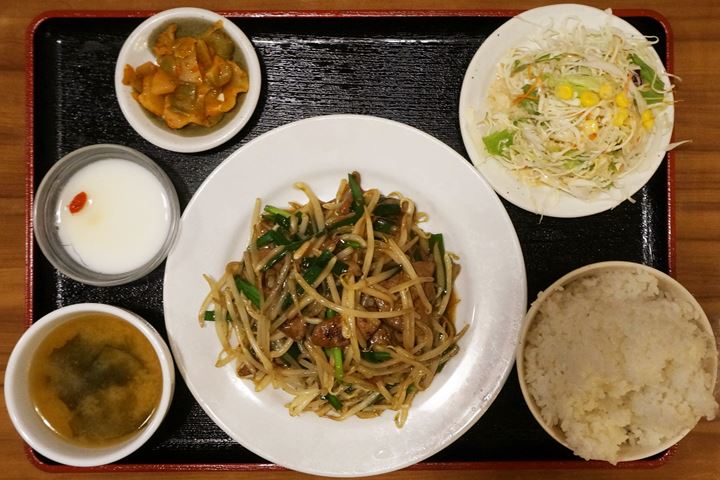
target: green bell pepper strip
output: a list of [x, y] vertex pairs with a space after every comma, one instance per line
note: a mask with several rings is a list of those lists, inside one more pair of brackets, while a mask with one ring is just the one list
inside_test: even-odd
[[641, 94], [648, 104], [652, 104], [664, 101], [665, 96], [664, 92], [665, 88], [664, 84], [655, 71], [655, 70], [646, 63], [636, 54], [630, 54], [630, 58], [632, 62], [639, 67], [639, 73], [644, 85], [648, 86], [648, 90], [641, 90]]

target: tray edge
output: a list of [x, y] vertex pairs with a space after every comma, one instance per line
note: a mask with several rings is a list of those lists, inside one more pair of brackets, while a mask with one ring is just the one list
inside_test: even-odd
[[[26, 72], [25, 96], [26, 106], [26, 146], [25, 211], [25, 312], [24, 325], [26, 329], [32, 324], [33, 312], [34, 260], [33, 247], [34, 151], [34, 40], [36, 31], [45, 21], [57, 18], [133, 18], [149, 16], [161, 10], [49, 10], [39, 14], [28, 25], [25, 38]], [[475, 16], [490, 17], [516, 16], [524, 9], [410, 10], [397, 9], [393, 10], [250, 10], [246, 11], [228, 10], [217, 10], [218, 14], [231, 18], [239, 17], [264, 18], [322, 18], [413, 17], [440, 17], [444, 16], [467, 17]], [[406, 470], [480, 470], [509, 469], [518, 470], [543, 469], [630, 469], [657, 468], [665, 464], [678, 448], [676, 444], [655, 459], [621, 463], [615, 466], [599, 461], [561, 460], [524, 460], [449, 462], [422, 462], [406, 468]], [[28, 444], [24, 443], [24, 452], [30, 463], [40, 470], [48, 472], [110, 472], [213, 471], [287, 471], [284, 467], [272, 463], [242, 464], [112, 464], [95, 467], [74, 467], [58, 464], [45, 463]], [[672, 151], [667, 153], [668, 261], [669, 274], [674, 277], [676, 256], [675, 233], [675, 206], [674, 202], [675, 156]], [[667, 73], [673, 73], [674, 45], [673, 33], [667, 18], [653, 9], [617, 9], [612, 12], [619, 16], [649, 17], [657, 21], [664, 28], [666, 51], [665, 60]]]

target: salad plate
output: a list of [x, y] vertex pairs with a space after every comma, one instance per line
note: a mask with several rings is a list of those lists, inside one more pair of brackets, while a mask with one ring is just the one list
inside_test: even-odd
[[[183, 213], [178, 240], [168, 258], [165, 272], [163, 304], [169, 342], [181, 375], [200, 406], [230, 437], [261, 457], [288, 468], [310, 474], [344, 477], [378, 474], [412, 465], [443, 449], [470, 428], [489, 408], [509, 375], [526, 306], [526, 277], [523, 257], [515, 230], [500, 200], [475, 169], [462, 156], [434, 137], [401, 123], [375, 117], [355, 115], [332, 115], [301, 120], [269, 131], [232, 153], [202, 184]], [[340, 423], [308, 413], [292, 418], [284, 406], [291, 397], [270, 387], [258, 393], [251, 382], [236, 377], [232, 363], [218, 369], [214, 366], [220, 347], [212, 324], [198, 325], [198, 312], [208, 289], [202, 274], [220, 277], [227, 263], [240, 257], [248, 242], [254, 200], [281, 206], [304, 199], [304, 194], [292, 186], [301, 181], [310, 186], [321, 200], [334, 197], [339, 180], [354, 170], [360, 172], [364, 188], [378, 188], [383, 192], [399, 191], [415, 201], [418, 209], [429, 215], [425, 230], [444, 234], [446, 248], [458, 255], [461, 272], [454, 284], [459, 298], [454, 318], [458, 328], [469, 327], [459, 344], [460, 349], [429, 387], [415, 398], [405, 425], [397, 429], [391, 411], [372, 419], [351, 418]]]
[[[612, 209], [638, 192], [649, 180], [662, 162], [670, 146], [674, 116], [673, 98], [668, 75], [654, 48], [642, 45], [642, 67], [634, 66], [636, 73], [620, 79], [618, 85], [642, 82], [641, 76], [648, 72], [645, 83], [667, 90], [661, 100], [645, 101], [632, 87], [628, 95], [632, 110], [637, 103], [637, 126], [623, 127], [638, 139], [638, 145], [630, 156], [628, 147], [618, 148], [620, 160], [614, 151], [605, 157], [591, 149], [606, 137], [602, 129], [617, 122], [616, 91], [608, 89], [608, 99], [590, 108], [579, 94], [591, 88], [575, 75], [570, 81], [575, 92], [571, 100], [570, 86], [557, 79], [569, 78], [565, 71], [547, 71], [547, 65], [563, 56], [571, 57], [566, 64], [576, 61], [566, 52], [550, 52], [537, 57], [534, 64], [509, 61], [510, 52], [538, 52], [570, 30], [577, 42], [583, 42], [589, 32], [610, 36], [622, 36], [624, 43], [644, 41], [645, 37], [629, 23], [607, 11], [583, 5], [561, 4], [532, 9], [515, 16], [501, 26], [480, 46], [469, 65], [464, 78], [459, 101], [459, 116], [462, 138], [470, 159], [498, 194], [514, 205], [540, 215], [569, 218], [586, 216]], [[557, 168], [578, 171], [578, 163], [573, 159], [547, 170], [531, 157], [542, 148], [581, 152], [590, 163], [604, 157], [609, 166], [595, 167], [591, 173], [564, 181]], [[567, 127], [547, 123], [550, 102], [545, 102], [553, 88], [568, 88], [568, 99], [561, 107], [578, 108], [568, 116]], [[523, 86], [524, 93], [510, 100], [498, 99], [498, 90], [508, 85], [516, 73], [529, 76], [532, 68], [544, 72], [536, 77], [540, 86]], [[600, 54], [602, 66], [592, 66], [594, 70], [619, 77], [624, 70], [614, 65], [614, 51]], [[512, 156], [498, 150], [503, 146], [497, 142], [514, 142]], [[614, 138], [606, 143], [614, 149], [626, 140]], [[521, 106], [530, 112], [524, 119], [515, 114]], [[650, 116], [649, 123], [641, 125], [639, 112]], [[513, 137], [500, 138], [504, 132], [516, 131]], [[498, 131], [500, 122], [512, 127]], [[510, 73], [499, 81], [502, 69]], [[523, 144], [518, 143], [518, 135], [522, 136]], [[506, 110], [498, 113], [499, 105]]]

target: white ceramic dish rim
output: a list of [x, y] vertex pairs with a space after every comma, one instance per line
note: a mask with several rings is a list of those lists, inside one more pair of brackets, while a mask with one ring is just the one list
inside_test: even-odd
[[[149, 439], [161, 424], [167, 413], [173, 397], [175, 382], [174, 362], [169, 348], [154, 327], [141, 317], [127, 310], [106, 304], [90, 303], [81, 303], [63, 307], [47, 314], [32, 324], [23, 334], [10, 355], [4, 378], [4, 393], [7, 410], [14, 427], [26, 443], [37, 452], [54, 461], [67, 465], [81, 467], [99, 466], [117, 461], [135, 451]], [[27, 379], [30, 361], [38, 346], [52, 330], [81, 314], [88, 312], [100, 312], [117, 316], [137, 328], [150, 342], [158, 357], [162, 373], [162, 393], [157, 408], [145, 426], [135, 435], [120, 444], [97, 448], [88, 448], [70, 444], [46, 427], [38, 414], [34, 411], [28, 389]]]
[[[413, 127], [381, 118], [356, 115], [332, 115], [301, 120], [278, 128], [252, 141], [225, 160], [202, 185], [186, 209], [182, 221], [182, 233], [168, 259], [165, 273], [164, 296], [167, 334], [180, 372], [201, 407], [225, 432], [248, 449], [270, 461], [304, 473], [342, 477], [371, 475], [392, 471], [423, 460], [458, 438], [487, 410], [507, 378], [514, 361], [517, 336], [526, 308], [526, 276], [518, 239], [500, 200], [476, 170], [450, 147]], [[223, 271], [226, 263], [243, 251], [250, 213], [256, 197], [262, 197], [262, 202], [281, 205], [291, 199], [301, 201], [304, 195], [291, 187], [295, 181], [305, 181], [321, 199], [333, 195], [340, 179], [353, 170], [360, 170], [365, 188], [377, 187], [386, 192], [398, 190], [415, 199], [431, 219], [425, 229], [444, 232], [446, 245], [468, 261], [456, 283], [461, 301], [456, 312], [459, 328], [466, 322], [472, 325], [461, 341], [460, 352], [434, 381], [429, 390], [418, 395], [403, 430], [395, 428], [390, 411], [378, 418], [364, 420], [352, 418], [340, 423], [318, 418], [310, 413], [291, 418], [283, 405], [290, 397], [270, 388], [257, 393], [250, 382], [237, 378], [231, 365], [218, 369], [213, 366], [220, 347], [213, 327], [200, 329], [195, 319], [207, 287], [201, 275]], [[483, 233], [464, 222], [461, 230], [447, 228], [459, 221], [443, 219], [435, 200], [430, 202], [424, 181], [457, 190], [448, 198], [468, 198], [462, 206], [485, 220], [483, 228], [497, 233]], [[236, 219], [231, 227], [214, 236], [227, 239], [204, 247], [203, 233], [213, 222], [212, 215]], [[401, 169], [387, 166], [395, 161], [417, 168], [412, 182], [389, 172]], [[491, 250], [495, 252], [477, 269], [469, 267], [479, 255], [469, 249]], [[246, 169], [246, 165], [263, 164], [263, 175], [273, 179], [266, 184]], [[232, 179], [231, 190], [220, 185], [224, 179]], [[453, 171], [451, 183], [443, 176], [442, 171]], [[452, 395], [460, 387], [466, 395]]]
[[[634, 170], [617, 181], [617, 188], [589, 200], [582, 200], [547, 186], [531, 186], [521, 181], [486, 152], [483, 146], [479, 128], [474, 124], [484, 116], [487, 90], [496, 74], [497, 65], [510, 48], [523, 42], [538, 32], [551, 21], [561, 21], [569, 17], [579, 18], [588, 26], [597, 28], [607, 23], [633, 36], [643, 36], [638, 30], [623, 19], [593, 7], [575, 4], [559, 4], [530, 9], [509, 20], [492, 33], [476, 52], [468, 67], [462, 85], [459, 103], [460, 128], [465, 148], [473, 163], [499, 195], [511, 203], [530, 212], [551, 217], [574, 218], [596, 214], [616, 207], [643, 187], [662, 163], [671, 140], [675, 109], [671, 103], [656, 118], [656, 125], [668, 125], [665, 129], [658, 128], [651, 134], [646, 151], [647, 158]], [[669, 78], [662, 62], [653, 49], [647, 60], [668, 86]], [[672, 102], [672, 93], [668, 96]]]
[[[121, 111], [128, 122], [137, 133], [150, 143], [167, 150], [184, 153], [205, 151], [229, 141], [233, 137], [245, 126], [252, 116], [260, 96], [262, 81], [261, 67], [254, 47], [245, 34], [230, 20], [212, 11], [191, 7], [179, 7], [159, 12], [143, 22], [132, 32], [123, 45], [118, 56], [114, 76], [115, 91]], [[233, 41], [243, 57], [249, 78], [249, 88], [243, 99], [238, 112], [233, 112], [234, 117], [220, 127], [211, 127], [206, 134], [184, 136], [160, 125], [149, 118], [145, 111], [131, 95], [131, 87], [122, 84], [124, 66], [128, 64], [135, 67], [147, 61], [155, 61], [148, 40], [155, 31], [169, 22], [188, 19], [198, 19], [212, 23], [219, 20], [223, 21], [223, 28]]]
[[[676, 280], [667, 274], [650, 266], [632, 262], [622, 261], [605, 261], [587, 265], [572, 271], [561, 277], [546, 289], [539, 293], [538, 297], [532, 304], [525, 318], [521, 332], [516, 355], [516, 363], [519, 383], [523, 397], [533, 416], [541, 427], [554, 439], [572, 451], [562, 432], [558, 426], [550, 426], [543, 418], [537, 405], [528, 389], [525, 381], [524, 358], [523, 352], [529, 330], [539, 309], [548, 297], [571, 282], [588, 275], [602, 271], [622, 269], [647, 272], [659, 279], [660, 284], [682, 296], [683, 300], [689, 301], [700, 315], [698, 324], [710, 337], [714, 339], [713, 331], [707, 316], [698, 302], [686, 288]], [[691, 429], [689, 429], [653, 448], [643, 448], [637, 447], [621, 450], [619, 461], [624, 462], [644, 459], [660, 453], [670, 448], [687, 435]], [[718, 361], [716, 350], [713, 363], [709, 368], [713, 375], [713, 384], [717, 383]]]

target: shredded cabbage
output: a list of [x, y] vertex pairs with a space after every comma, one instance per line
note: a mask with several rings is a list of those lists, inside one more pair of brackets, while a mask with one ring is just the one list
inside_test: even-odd
[[610, 25], [596, 30], [587, 28], [576, 18], [571, 18], [558, 27], [546, 29], [540, 37], [511, 50], [499, 65], [496, 79], [489, 90], [487, 115], [481, 123], [483, 142], [488, 153], [521, 178], [533, 185], [547, 185], [584, 200], [614, 187], [617, 180], [641, 163], [648, 139], [654, 129], [668, 127], [656, 124], [659, 113], [671, 103], [671, 85], [665, 85], [651, 66], [651, 48], [656, 39], [631, 36]]

